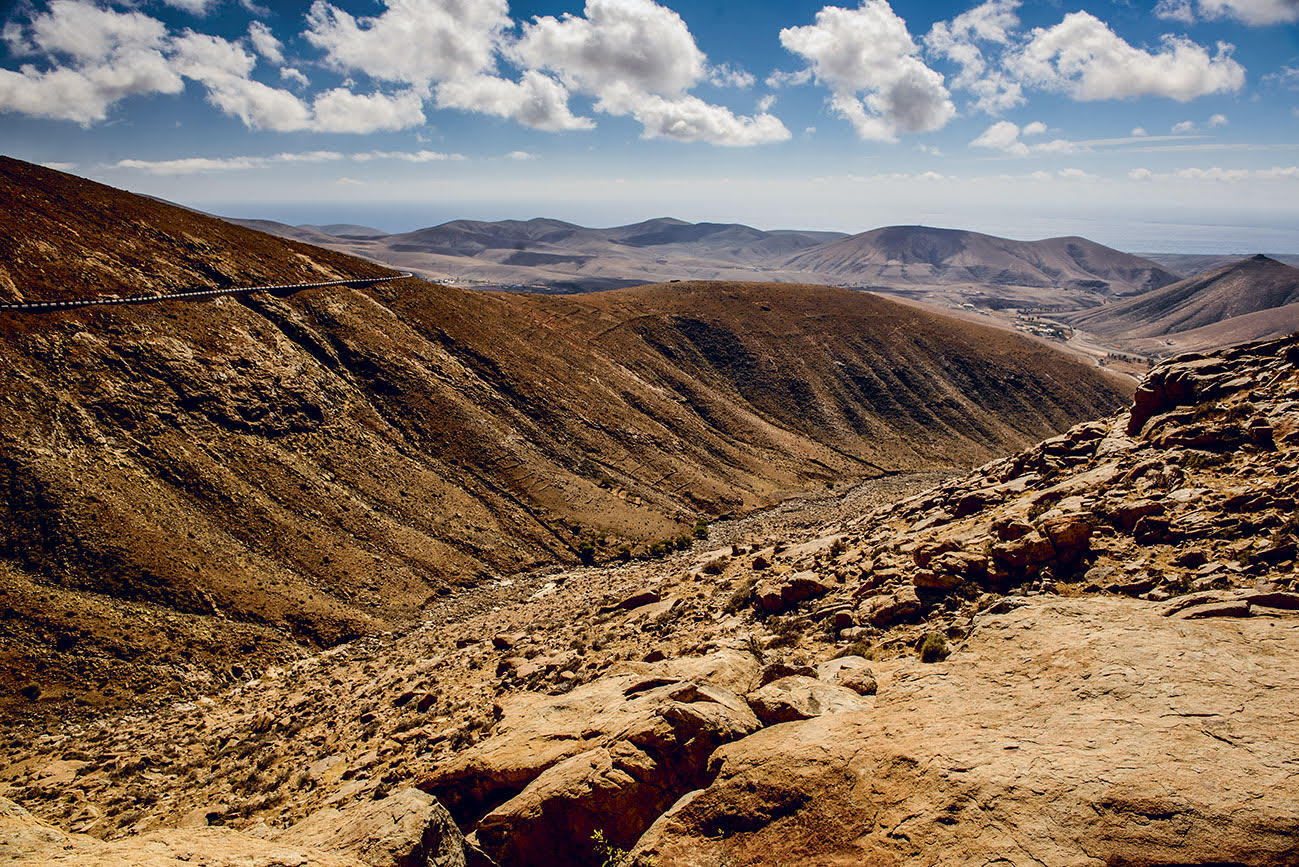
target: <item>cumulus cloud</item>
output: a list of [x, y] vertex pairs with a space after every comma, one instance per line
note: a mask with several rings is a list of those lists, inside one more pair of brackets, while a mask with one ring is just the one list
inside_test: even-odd
[[711, 104], [693, 96], [669, 98], [654, 94], [644, 94], [628, 88], [606, 90], [597, 105], [600, 110], [616, 115], [629, 114], [642, 124], [644, 138], [665, 137], [687, 142], [705, 142], [722, 146], [743, 147], [785, 141], [792, 135], [780, 120], [765, 112], [751, 117], [738, 116], [725, 107]]
[[826, 6], [816, 14], [814, 24], [783, 29], [779, 35], [783, 47], [805, 59], [816, 80], [831, 89], [831, 106], [851, 123], [861, 139], [895, 141], [899, 133], [919, 133], [941, 129], [956, 113], [941, 75], [924, 64], [903, 20], [895, 14], [886, 0], [865, 0], [857, 10]]
[[536, 159], [537, 155], [526, 151], [518, 150], [508, 152], [504, 158], [516, 161], [528, 161]]
[[141, 13], [106, 10], [75, 0], [55, 0], [45, 13], [35, 16], [27, 26], [6, 27], [5, 38], [11, 53], [19, 56], [40, 54], [52, 60], [52, 68], [42, 70], [34, 64], [24, 64], [18, 71], [0, 70], [0, 111], [15, 111], [34, 116], [73, 121], [85, 125], [104, 120], [111, 105], [131, 95], [157, 93], [175, 94], [183, 90], [183, 81], [164, 56], [166, 33], [163, 24]]
[[728, 86], [752, 86], [752, 75], [726, 66], [710, 68], [683, 19], [675, 12], [650, 0], [587, 0], [583, 15], [541, 16], [524, 25], [520, 40], [509, 49], [511, 58], [545, 81], [535, 70], [550, 71], [569, 89], [596, 97], [595, 110], [617, 116], [631, 116], [642, 124], [645, 138], [665, 137], [688, 142], [704, 142], [725, 146], [746, 146], [788, 140], [790, 133], [778, 119], [764, 111], [752, 117], [738, 116], [723, 106], [710, 104], [687, 92], [705, 79]]
[[1184, 135], [1194, 133], [1197, 129], [1196, 124], [1192, 121], [1187, 120], [1176, 123], [1171, 127], [1171, 132], [1175, 135]]
[[1184, 102], [1206, 94], [1239, 90], [1244, 84], [1244, 68], [1231, 57], [1232, 46], [1220, 42], [1214, 55], [1198, 44], [1182, 37], [1165, 36], [1160, 51], [1153, 53], [1134, 47], [1119, 37], [1105, 23], [1085, 11], [1067, 14], [1059, 25], [1049, 28], [1036, 28], [1024, 48], [1007, 62], [1021, 79], [1036, 86], [1067, 92], [1078, 101], [1093, 101], [1153, 95]]
[[970, 142], [970, 146], [999, 151], [1015, 156], [1027, 156], [1032, 153], [1065, 154], [1087, 149], [1086, 145], [1061, 139], [1031, 144], [1022, 141], [1021, 137], [1043, 136], [1048, 130], [1047, 126], [1038, 120], [1021, 127], [1009, 121], [1000, 121], [990, 126], [979, 136]]
[[339, 71], [358, 70], [373, 78], [427, 88], [434, 82], [466, 78], [495, 70], [495, 54], [504, 32], [512, 25], [506, 0], [389, 0], [379, 16], [358, 18], [322, 0], [311, 5], [305, 38], [326, 53], [326, 61]]
[[1133, 137], [1144, 137], [1148, 135], [1147, 130], [1143, 127], [1139, 126], [1132, 129], [1130, 135]]
[[1207, 125], [1211, 128], [1227, 126], [1229, 123], [1228, 118], [1222, 114], [1215, 114], [1210, 117]]
[[364, 133], [405, 129], [423, 124], [425, 120], [422, 109], [423, 100], [414, 90], [407, 90], [392, 95], [376, 92], [369, 94], [358, 94], [344, 88], [335, 88], [315, 97], [312, 108], [314, 116], [311, 126], [313, 130], [329, 132]]
[[960, 71], [952, 82], [952, 87], [970, 91], [976, 97], [974, 108], [990, 114], [996, 114], [1024, 103], [1021, 85], [999, 69], [992, 68], [984, 52], [987, 47], [1002, 49], [1009, 44], [1020, 22], [1016, 13], [1020, 0], [990, 0], [950, 20], [935, 23], [924, 39], [925, 45], [930, 54], [948, 59], [960, 66]]
[[257, 53], [271, 63], [279, 65], [284, 62], [282, 50], [282, 45], [266, 25], [259, 21], [253, 21], [250, 25], [248, 33], [249, 40]]
[[662, 95], [680, 95], [705, 77], [707, 70], [706, 57], [698, 48], [687, 26], [677, 13], [650, 0], [587, 0], [584, 16], [566, 15], [561, 18], [543, 16], [524, 26], [522, 37], [514, 49], [514, 55], [531, 68], [553, 70], [569, 87], [588, 93], [598, 93], [611, 83], [621, 88]]
[[453, 108], [511, 119], [530, 127], [550, 131], [591, 129], [595, 125], [590, 119], [573, 115], [568, 106], [568, 91], [558, 82], [534, 70], [526, 70], [518, 82], [490, 75], [481, 75], [444, 82], [437, 89], [437, 105], [442, 108]]
[[[358, 95], [342, 89], [318, 95], [311, 106], [287, 90], [273, 87], [251, 78], [258, 59], [239, 43], [187, 30], [177, 37], [168, 34], [162, 23], [142, 13], [101, 9], [80, 0], [55, 0], [45, 13], [34, 16], [28, 25], [8, 28], [4, 37], [14, 52], [43, 55], [54, 67], [43, 71], [29, 63], [16, 72], [0, 69], [0, 111], [15, 111], [87, 124], [105, 119], [110, 106], [129, 95], [181, 92], [186, 78], [203, 85], [208, 103], [252, 128], [280, 131], [312, 130], [338, 132], [368, 132], [412, 126], [423, 122], [420, 98], [411, 93]], [[279, 43], [266, 28], [253, 24], [247, 38], [262, 56], [281, 56]], [[305, 75], [287, 68], [280, 73], [287, 80], [306, 84]]]
[[309, 86], [310, 82], [306, 75], [296, 68], [290, 67], [285, 67], [280, 70], [280, 78], [300, 87], [305, 87]]

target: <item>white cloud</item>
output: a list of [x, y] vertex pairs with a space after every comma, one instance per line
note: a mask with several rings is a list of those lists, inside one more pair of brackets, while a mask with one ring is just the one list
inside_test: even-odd
[[63, 172], [70, 172], [75, 170], [79, 165], [74, 162], [48, 161], [40, 163], [44, 167]]
[[1295, 90], [1299, 90], [1299, 67], [1285, 66], [1278, 71], [1264, 75], [1262, 81], [1268, 84], [1279, 86]]
[[1213, 114], [1208, 121], [1208, 127], [1213, 128], [1227, 126], [1229, 123], [1228, 118], [1222, 114]]
[[940, 129], [956, 114], [942, 76], [924, 64], [903, 20], [896, 15], [885, 0], [866, 0], [855, 11], [832, 6], [821, 8], [812, 25], [782, 29], [779, 39], [785, 48], [806, 60], [816, 79], [832, 90], [831, 105], [852, 123], [861, 139], [894, 141], [899, 133], [918, 133]]
[[495, 71], [495, 54], [503, 33], [511, 26], [506, 0], [388, 0], [382, 15], [358, 18], [322, 0], [317, 0], [310, 9], [305, 37], [326, 53], [326, 62], [342, 71], [361, 71], [373, 78], [427, 88], [434, 82], [461, 79]]
[[517, 161], [528, 161], [537, 159], [537, 155], [526, 151], [518, 150], [509, 152], [505, 155], [506, 159]]
[[1231, 58], [1232, 46], [1219, 42], [1215, 56], [1185, 37], [1165, 36], [1160, 51], [1153, 53], [1137, 48], [1117, 36], [1106, 24], [1085, 11], [1067, 14], [1059, 25], [1049, 28], [1035, 28], [1027, 45], [1007, 62], [1023, 81], [1044, 88], [1065, 91], [1078, 101], [1108, 100], [1150, 95], [1165, 97], [1184, 102], [1206, 94], [1238, 90], [1244, 85], [1244, 68]]
[[0, 70], [0, 112], [14, 111], [34, 116], [73, 121], [85, 125], [104, 120], [111, 105], [131, 95], [158, 93], [176, 94], [183, 89], [183, 80], [170, 66], [163, 53], [166, 31], [161, 23], [141, 13], [104, 10], [76, 0], [55, 0], [45, 13], [33, 17], [27, 28], [11, 24], [3, 34], [11, 53], [17, 56], [39, 54], [68, 61], [43, 71], [33, 64], [23, 65], [18, 71]]
[[811, 82], [813, 78], [812, 70], [808, 67], [794, 72], [775, 70], [763, 81], [768, 87], [777, 88], [785, 86], [794, 86], [803, 85]]
[[1206, 181], [1228, 183], [1234, 183], [1252, 180], [1299, 180], [1299, 166], [1277, 167], [1266, 169], [1228, 169], [1220, 167], [1198, 168], [1200, 167], [1185, 168], [1165, 173], [1156, 173], [1144, 168], [1130, 170], [1128, 176], [1134, 180], [1145, 181]]
[[1057, 174], [1061, 179], [1070, 180], [1093, 180], [1097, 177], [1079, 168], [1066, 168], [1060, 170]]
[[1194, 133], [1197, 129], [1196, 124], [1192, 121], [1187, 120], [1176, 123], [1171, 128], [1171, 132], [1175, 135], [1182, 135]]
[[[631, 116], [642, 124], [644, 138], [666, 137], [688, 142], [704, 142], [726, 146], [746, 146], [786, 140], [791, 134], [777, 118], [763, 111], [752, 117], [738, 116], [725, 107], [708, 103], [687, 93], [706, 78], [719, 85], [747, 87], [754, 83], [750, 74], [724, 66], [711, 69], [684, 21], [673, 11], [650, 0], [587, 0], [583, 15], [541, 16], [524, 25], [520, 39], [509, 51], [511, 57], [540, 81], [550, 81], [535, 70], [548, 70], [570, 89], [597, 97], [596, 110], [616, 116]], [[457, 102], [470, 102], [457, 96]]]
[[718, 66], [711, 67], [708, 72], [709, 83], [719, 87], [730, 87], [744, 89], [752, 87], [756, 82], [755, 76], [743, 69], [724, 63]]
[[1161, 0], [1155, 5], [1154, 14], [1161, 19], [1178, 21], [1188, 25], [1195, 22], [1195, 16], [1191, 0]]
[[1019, 0], [990, 0], [948, 21], [936, 22], [924, 39], [927, 50], [932, 54], [948, 59], [960, 66], [960, 73], [952, 80], [952, 87], [971, 91], [977, 98], [973, 107], [990, 114], [996, 114], [1024, 103], [1021, 85], [999, 70], [991, 69], [979, 42], [1000, 47], [1008, 44], [1020, 23], [1016, 11], [1020, 4]]
[[568, 106], [568, 91], [558, 82], [534, 70], [526, 70], [518, 82], [488, 75], [483, 75], [441, 83], [437, 90], [437, 105], [443, 108], [453, 108], [507, 118], [534, 128], [551, 131], [592, 129], [595, 125], [590, 119], [573, 115]]
[[1199, 0], [1198, 6], [1202, 17], [1213, 19], [1225, 17], [1232, 17], [1252, 26], [1262, 26], [1299, 21], [1299, 4], [1293, 0]]
[[337, 88], [318, 95], [313, 102], [314, 119], [312, 129], [327, 132], [366, 133], [405, 129], [423, 124], [425, 120], [422, 109], [423, 100], [413, 89], [390, 95], [377, 92], [369, 94], [356, 94], [344, 88]]
[[283, 67], [280, 71], [280, 77], [281, 79], [292, 83], [300, 87], [305, 87], [309, 86], [310, 82], [306, 75], [296, 68], [290, 67]]
[[1000, 151], [1015, 156], [1026, 156], [1032, 153], [1047, 154], [1067, 154], [1089, 149], [1086, 144], [1059, 139], [1030, 145], [1020, 140], [1022, 136], [1044, 135], [1048, 130], [1047, 126], [1039, 121], [1032, 122], [1021, 128], [1010, 121], [1000, 121], [990, 126], [979, 136], [970, 142], [970, 146]]
[[742, 147], [787, 141], [792, 135], [780, 120], [765, 112], [751, 117], [737, 116], [725, 107], [711, 104], [693, 96], [669, 98], [654, 94], [647, 94], [625, 88], [606, 90], [597, 105], [597, 109], [616, 115], [629, 114], [642, 124], [644, 138], [666, 137], [685, 142], [703, 142], [723, 146]]
[[761, 113], [767, 113], [774, 105], [776, 101], [776, 96], [772, 94], [767, 94], [760, 98], [757, 103], [757, 110]]
[[255, 51], [269, 62], [278, 65], [284, 62], [281, 43], [272, 33], [266, 25], [259, 21], [253, 21], [249, 27], [248, 37]]
[[295, 163], [317, 163], [341, 160], [344, 154], [330, 151], [315, 151], [300, 153], [281, 153], [269, 157], [247, 156], [224, 158], [185, 158], [158, 161], [123, 159], [114, 164], [113, 168], [137, 170], [163, 176], [247, 170], [265, 168], [276, 164]]
[[212, 4], [213, 0], [161, 0], [167, 5], [199, 16], [206, 14], [209, 8]]
[[1018, 125], [1008, 121], [1000, 121], [992, 125], [979, 136], [971, 142], [969, 146], [998, 150], [1017, 155], [1027, 155], [1029, 151], [1028, 146], [1019, 140], [1021, 131]]
[[568, 86], [586, 93], [599, 93], [610, 85], [666, 96], [680, 95], [706, 77], [706, 57], [697, 47], [689, 29], [677, 13], [650, 0], [587, 0], [584, 16], [567, 15], [560, 19], [546, 15], [524, 25], [523, 34], [513, 53], [530, 68], [553, 70]]
[[352, 159], [356, 161], [365, 162], [377, 160], [397, 160], [414, 163], [421, 163], [447, 161], [463, 161], [467, 159], [463, 154], [436, 152], [424, 150], [414, 152], [382, 151], [361, 152], [352, 154]]
[[1144, 137], [1148, 135], [1147, 130], [1143, 127], [1140, 126], [1133, 128], [1130, 134], [1133, 137]]

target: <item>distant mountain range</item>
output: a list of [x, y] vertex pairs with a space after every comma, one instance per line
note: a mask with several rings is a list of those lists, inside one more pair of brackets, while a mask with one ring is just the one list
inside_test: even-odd
[[957, 287], [978, 306], [1021, 306], [1072, 309], [1174, 283], [1180, 276], [1149, 260], [1075, 237], [1022, 242], [967, 231], [916, 226], [894, 226], [850, 236], [841, 233], [785, 230], [766, 231], [739, 224], [690, 223], [667, 217], [624, 226], [594, 229], [552, 219], [488, 222], [460, 220], [403, 234], [373, 235], [363, 226], [291, 226], [260, 220], [234, 220], [242, 225], [402, 267], [431, 278], [481, 287], [569, 292], [612, 288], [672, 279], [764, 279], [785, 282], [813, 282], [914, 294]]

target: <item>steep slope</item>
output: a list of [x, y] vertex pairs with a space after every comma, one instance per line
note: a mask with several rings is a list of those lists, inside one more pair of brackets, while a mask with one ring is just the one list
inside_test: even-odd
[[[687, 532], [700, 517], [752, 509], [824, 481], [975, 462], [1115, 405], [1123, 389], [1039, 344], [904, 308], [860, 293], [799, 286], [682, 284], [571, 298], [481, 294], [407, 280], [366, 291], [334, 287], [293, 294], [0, 316], [0, 358], [7, 382], [0, 404], [0, 477], [8, 494], [0, 504], [0, 575], [13, 616], [0, 622], [6, 664], [35, 678], [47, 695], [117, 701], [133, 691], [208, 681], [234, 658], [293, 658], [300, 642], [328, 644], [407, 621], [438, 595], [522, 569], [575, 559], [581, 549], [601, 559]], [[5, 161], [3, 262], [10, 297], [47, 298], [86, 293], [140, 294], [172, 286], [252, 284], [386, 273], [368, 263], [268, 236], [37, 167]], [[3, 697], [18, 700], [13, 679]]]
[[1151, 262], [1077, 237], [1021, 242], [967, 231], [914, 226], [892, 226], [871, 231], [815, 247], [785, 260], [780, 267], [818, 275], [826, 279], [859, 281], [867, 285], [898, 282], [927, 284], [972, 283], [1081, 290], [1106, 294], [1126, 294], [1167, 285], [1179, 278]]
[[[1121, 302], [1066, 317], [1068, 322], [1078, 328], [1105, 337], [1129, 339], [1157, 337], [1212, 325], [1237, 317], [1276, 309], [1299, 301], [1299, 270], [1262, 255], [1258, 255]], [[1285, 332], [1279, 329], [1276, 333], [1257, 335], [1263, 338]]]
[[[661, 561], [527, 574], [440, 600], [411, 632], [362, 639], [185, 702], [90, 723], [48, 718], [0, 740], [0, 792], [40, 819], [0, 800], [0, 851], [37, 863], [136, 863], [147, 852], [201, 853], [211, 863], [234, 863], [279, 843], [284, 863], [349, 863], [374, 830], [390, 844], [417, 839], [464, 845], [470, 865], [607, 865], [611, 847], [633, 850], [625, 865], [910, 864], [980, 867], [999, 863], [1067, 865], [1293, 865], [1299, 855], [1299, 788], [1293, 746], [1299, 735], [1299, 579], [1294, 570], [1299, 539], [1299, 337], [1171, 361], [1152, 370], [1131, 407], [939, 483], [899, 478], [837, 488], [712, 528], [711, 538]], [[410, 792], [412, 785], [436, 797], [447, 812]]]

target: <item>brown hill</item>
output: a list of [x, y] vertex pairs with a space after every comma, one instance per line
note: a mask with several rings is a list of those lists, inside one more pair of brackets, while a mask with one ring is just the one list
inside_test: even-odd
[[934, 486], [899, 477], [828, 491], [714, 527], [711, 539], [661, 561], [551, 571], [467, 589], [429, 608], [419, 629], [352, 642], [189, 701], [87, 723], [48, 718], [0, 737], [0, 853], [23, 864], [293, 864], [314, 867], [485, 864], [518, 867], [624, 865], [908, 864], [980, 867], [995, 863], [1292, 867], [1299, 857], [1299, 789], [1293, 746], [1299, 736], [1299, 577], [1295, 572], [1299, 486], [1299, 337], [1164, 363], [1152, 370], [1129, 411], [1072, 430]]
[[[1130, 340], [1163, 336], [1216, 324], [1232, 318], [1276, 309], [1299, 301], [1299, 270], [1262, 255], [1258, 255], [1121, 302], [1065, 317], [1077, 328], [1105, 337]], [[1273, 332], [1253, 335], [1260, 337], [1277, 336], [1286, 331], [1282, 326]]]
[[1075, 236], [1027, 242], [1011, 240], [967, 231], [915, 226], [892, 226], [826, 243], [786, 259], [781, 267], [818, 274], [825, 279], [860, 281], [864, 285], [897, 282], [927, 284], [969, 283], [1064, 289], [1106, 295], [1120, 295], [1165, 286], [1179, 278], [1154, 263]]
[[[7, 605], [1, 654], [14, 677], [2, 686], [9, 703], [26, 676], [48, 695], [107, 700], [154, 687], [183, 692], [232, 674], [226, 664], [295, 656], [301, 641], [326, 644], [412, 620], [428, 601], [455, 588], [550, 563], [574, 561], [582, 548], [600, 560], [684, 533], [701, 517], [756, 508], [827, 480], [974, 463], [1116, 405], [1123, 387], [1037, 343], [844, 290], [788, 285], [674, 284], [577, 297], [518, 296], [468, 292], [411, 280], [365, 291], [344, 288], [40, 314], [0, 313], [0, 358], [6, 377], [0, 404], [0, 577]], [[7, 292], [14, 299], [141, 293], [193, 285], [242, 285], [386, 273], [371, 264], [255, 232], [45, 169], [4, 160], [2, 251]]]

